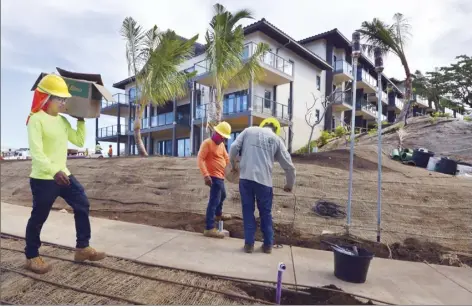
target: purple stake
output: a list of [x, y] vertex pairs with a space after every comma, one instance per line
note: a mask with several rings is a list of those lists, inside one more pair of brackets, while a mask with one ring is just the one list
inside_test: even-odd
[[285, 264], [281, 262], [281, 263], [278, 264], [277, 284], [276, 293], [276, 304], [279, 305], [280, 305], [281, 299], [281, 295], [282, 279], [282, 275], [286, 268]]

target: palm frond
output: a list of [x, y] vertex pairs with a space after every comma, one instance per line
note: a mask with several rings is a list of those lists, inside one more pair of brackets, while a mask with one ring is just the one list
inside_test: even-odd
[[393, 28], [376, 18], [374, 18], [372, 22], [364, 21], [361, 26], [361, 28], [357, 30], [366, 43], [363, 45], [364, 49], [369, 55], [373, 55], [374, 49], [375, 47], [379, 47], [384, 54], [391, 52], [398, 55], [400, 51], [399, 47], [396, 41], [396, 35], [394, 32]]
[[265, 73], [259, 62], [264, 55], [269, 51], [269, 45], [265, 43], [259, 43], [255, 49], [253, 55], [249, 57], [238, 72], [231, 78], [230, 83], [234, 83], [239, 86], [245, 86], [252, 77], [255, 82], [258, 82], [264, 77]]
[[158, 105], [165, 104], [167, 101], [185, 96], [188, 90], [187, 83], [190, 77], [193, 77], [195, 73], [191, 73], [180, 71], [179, 66], [185, 62], [193, 53], [193, 47], [198, 38], [198, 34], [190, 39], [185, 41], [180, 38], [171, 30], [161, 33], [157, 33], [157, 38], [158, 43], [155, 49], [151, 51], [148, 61], [138, 76], [143, 88], [143, 96], [153, 103]]
[[130, 75], [134, 75], [137, 73], [139, 64], [139, 55], [143, 47], [144, 40], [145, 34], [142, 27], [131, 17], [126, 17], [123, 22], [120, 31], [121, 36], [125, 39], [126, 43], [126, 55], [128, 66], [128, 72]]

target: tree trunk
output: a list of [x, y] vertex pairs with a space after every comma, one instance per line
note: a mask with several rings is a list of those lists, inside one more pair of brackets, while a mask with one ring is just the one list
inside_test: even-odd
[[307, 148], [307, 152], [308, 154], [311, 153], [311, 143], [314, 130], [315, 126], [314, 126], [310, 128], [312, 129], [311, 130], [308, 142]]
[[408, 73], [405, 82], [405, 100], [406, 102], [400, 116], [399, 120], [404, 120], [405, 126], [407, 125], [407, 120], [410, 113], [411, 108], [412, 104], [412, 82], [411, 75], [409, 74]]
[[139, 155], [144, 157], [148, 156], [148, 154], [145, 147], [141, 137], [141, 122], [144, 111], [144, 107], [145, 107], [141, 102], [139, 105], [139, 110], [137, 114], [137, 118], [135, 118], [134, 125], [134, 133], [135, 141], [138, 151]]

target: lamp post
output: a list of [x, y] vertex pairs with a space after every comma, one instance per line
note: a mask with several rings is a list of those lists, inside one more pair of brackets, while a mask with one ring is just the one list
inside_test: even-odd
[[383, 63], [382, 52], [380, 48], [376, 47], [374, 50], [375, 66], [375, 70], [377, 73], [378, 82], [377, 86], [378, 96], [378, 117], [377, 121], [378, 139], [378, 176], [377, 199], [377, 242], [380, 242], [381, 228], [381, 197], [382, 175], [382, 100], [381, 102], [382, 94], [382, 84], [381, 75], [384, 69]]
[[354, 149], [355, 127], [356, 100], [357, 80], [357, 70], [358, 60], [361, 55], [360, 38], [360, 33], [356, 31], [352, 35], [352, 54], [353, 70], [352, 101], [351, 127], [350, 148], [350, 157], [349, 180], [348, 195], [347, 216], [347, 220], [346, 231], [349, 235], [351, 220], [352, 193], [353, 177], [353, 171]]

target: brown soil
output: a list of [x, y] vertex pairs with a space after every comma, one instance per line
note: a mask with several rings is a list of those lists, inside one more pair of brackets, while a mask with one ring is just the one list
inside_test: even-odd
[[[471, 200], [472, 181], [404, 165], [383, 156], [382, 217], [382, 245], [370, 242], [376, 239], [377, 175], [377, 156], [375, 147], [368, 145], [358, 145], [356, 149], [353, 188], [351, 235], [362, 239], [361, 243], [372, 249], [378, 257], [389, 257], [388, 244], [393, 258], [398, 259], [455, 265], [470, 263], [472, 232], [472, 219]], [[88, 159], [75, 159], [68, 162], [70, 170], [84, 186], [91, 203], [91, 215], [156, 226], [202, 232], [208, 195], [194, 158], [149, 157], [144, 158]], [[323, 218], [313, 213], [312, 206], [321, 199], [337, 203], [346, 211], [348, 188], [348, 169], [349, 153], [346, 149], [300, 157], [294, 157], [297, 171], [296, 196], [283, 192], [284, 178], [283, 171], [277, 164], [274, 168], [274, 194], [273, 213], [276, 241], [280, 244], [290, 244], [312, 248], [328, 249], [320, 244], [321, 234], [324, 230], [342, 234], [346, 224], [345, 220]], [[1, 162], [1, 201], [27, 206], [31, 206], [31, 194], [28, 177], [31, 169], [31, 162]], [[235, 220], [224, 223], [233, 237], [242, 238], [243, 232], [238, 185], [226, 183], [227, 195], [223, 211], [234, 216]], [[58, 200], [53, 208], [70, 210], [63, 200]], [[296, 213], [293, 231], [294, 209]]]
[[[366, 303], [364, 303], [349, 294], [338, 293], [327, 290], [309, 288], [311, 289], [304, 289], [299, 292], [294, 292], [293, 290], [289, 292], [282, 290], [281, 301], [281, 305], [333, 305], [374, 305], [370, 300]], [[265, 300], [273, 301], [276, 295], [276, 290], [272, 288], [262, 287], [254, 285], [247, 285], [241, 284], [239, 287], [249, 295], [255, 298]], [[325, 289], [342, 290], [334, 285], [324, 286]]]
[[[403, 130], [404, 135], [401, 143], [404, 148], [426, 148], [440, 156], [447, 156], [465, 162], [472, 163], [472, 133], [472, 122], [454, 119], [439, 118], [434, 122], [430, 116], [423, 116], [409, 119], [408, 124]], [[385, 128], [382, 140], [382, 145], [384, 153], [390, 154], [393, 149], [398, 147], [400, 143], [399, 137], [397, 131], [399, 125], [394, 125]], [[344, 138], [329, 143], [320, 149], [323, 151], [330, 151], [336, 149], [349, 149], [349, 144]], [[377, 135], [372, 136], [365, 134], [357, 138], [356, 146], [363, 145], [377, 145]]]
[[[248, 283], [236, 280], [223, 279], [207, 275], [139, 263], [114, 257], [108, 257], [99, 263], [109, 268], [117, 268], [128, 273], [82, 264], [78, 264], [60, 259], [48, 258], [47, 254], [67, 259], [72, 259], [73, 250], [44, 243], [43, 250], [44, 259], [54, 266], [53, 270], [39, 278], [48, 281], [56, 282], [81, 289], [74, 290], [36, 280], [2, 269], [1, 280], [1, 301], [21, 305], [120, 305], [124, 303], [117, 297], [122, 297], [151, 305], [217, 305], [221, 306], [236, 305], [252, 305], [257, 303], [246, 299], [231, 297], [221, 294], [190, 287], [194, 285], [213, 290], [240, 295], [269, 302], [275, 302], [275, 290], [272, 285], [261, 283]], [[285, 287], [282, 291], [281, 305], [360, 305], [366, 304], [348, 294], [313, 288], [301, 288], [298, 293]], [[24, 261], [22, 253], [24, 241], [2, 235], [1, 264], [2, 268], [10, 268], [26, 272], [22, 267]], [[147, 279], [133, 274], [135, 273], [180, 283], [179, 285]], [[79, 290], [93, 291], [94, 293], [111, 295], [116, 298], [110, 298], [83, 292]], [[343, 291], [332, 284], [322, 288]], [[367, 304], [373, 304], [370, 300]], [[133, 283], [133, 287], [128, 286]]]

